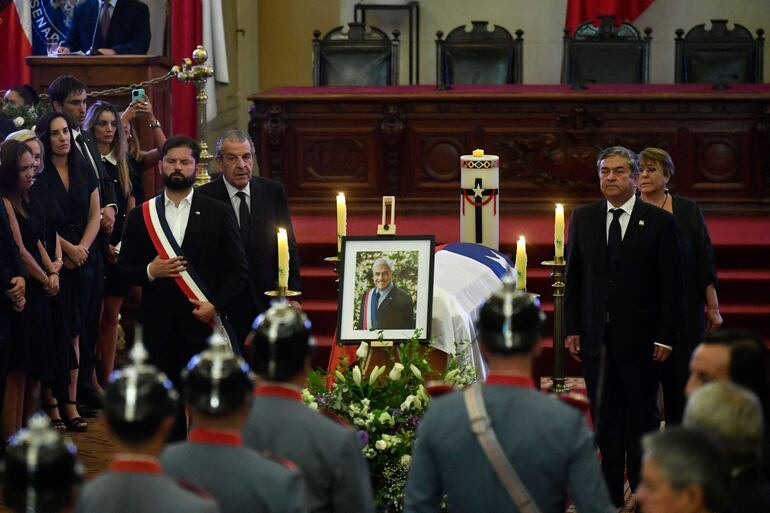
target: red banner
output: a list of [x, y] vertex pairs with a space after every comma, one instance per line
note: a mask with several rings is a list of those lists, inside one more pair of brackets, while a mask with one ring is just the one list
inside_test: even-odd
[[[173, 63], [180, 64], [185, 57], [190, 58], [197, 45], [202, 45], [202, 7], [201, 0], [171, 0], [170, 7], [170, 20], [182, 20], [171, 25], [171, 57]], [[175, 79], [172, 82], [172, 133], [191, 136], [197, 140], [198, 134], [198, 126], [196, 114], [196, 94], [194, 86]]]
[[[25, 61], [25, 57], [31, 55], [32, 51], [30, 40], [31, 34], [25, 33], [17, 8], [29, 11], [30, 7], [29, 1], [25, 0], [15, 2], [7, 0], [0, 2], [0, 63], [2, 63], [2, 70], [0, 74], [0, 89], [4, 89], [13, 85], [29, 83], [30, 73]], [[27, 12], [27, 20], [29, 20], [29, 12]], [[30, 30], [31, 26], [26, 28]]]
[[638, 17], [654, 0], [568, 0], [566, 20], [565, 26], [572, 31], [585, 21], [594, 20], [603, 15], [614, 15], [617, 21], [632, 21]]

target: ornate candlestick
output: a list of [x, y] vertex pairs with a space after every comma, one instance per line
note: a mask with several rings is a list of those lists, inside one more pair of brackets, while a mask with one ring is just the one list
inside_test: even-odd
[[197, 111], [199, 128], [200, 159], [198, 164], [199, 170], [195, 185], [199, 186], [209, 182], [211, 178], [208, 172], [208, 165], [213, 156], [208, 152], [207, 135], [207, 120], [206, 111], [207, 95], [205, 91], [206, 82], [214, 73], [212, 67], [204, 65], [209, 56], [204, 46], [198, 45], [192, 54], [192, 59], [184, 58], [182, 66], [176, 65], [171, 70], [181, 82], [194, 84], [196, 88]]
[[565, 383], [564, 354], [565, 318], [564, 317], [564, 291], [565, 285], [564, 281], [566, 264], [563, 257], [558, 257], [551, 261], [543, 261], [542, 265], [550, 268], [551, 272], [554, 303], [553, 338], [553, 351], [554, 367], [551, 386], [548, 392], [556, 394], [570, 391]]
[[278, 287], [277, 289], [269, 291], [264, 292], [265, 295], [269, 297], [282, 298], [295, 298], [301, 295], [301, 291], [297, 291], [291, 290], [286, 287]]

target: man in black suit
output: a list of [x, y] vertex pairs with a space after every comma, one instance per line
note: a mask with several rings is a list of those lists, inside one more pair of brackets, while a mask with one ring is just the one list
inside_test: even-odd
[[288, 289], [301, 291], [299, 256], [284, 188], [280, 182], [262, 177], [255, 177], [252, 173], [255, 155], [254, 145], [247, 133], [237, 129], [232, 129], [225, 132], [217, 142], [215, 154], [220, 174], [219, 178], [201, 187], [195, 191], [230, 205], [235, 215], [248, 260], [249, 284], [242, 291], [238, 299], [226, 313], [232, 325], [239, 343], [243, 344], [257, 315], [269, 308], [268, 296], [263, 295], [265, 291], [277, 289], [277, 228], [283, 228], [287, 230], [290, 257]]
[[92, 298], [85, 314], [84, 329], [79, 342], [80, 347], [78, 400], [84, 405], [84, 411], [100, 407], [100, 402], [95, 385], [96, 381], [96, 359], [95, 350], [98, 334], [98, 327], [101, 310], [103, 283], [103, 271], [106, 242], [113, 229], [117, 208], [114, 188], [107, 185], [105, 168], [95, 141], [89, 131], [81, 129], [87, 108], [87, 85], [73, 76], [64, 75], [56, 78], [48, 87], [48, 93], [53, 109], [70, 117], [74, 127], [72, 133], [75, 145], [87, 170], [96, 176], [99, 186], [101, 214], [101, 222], [99, 238], [100, 243], [95, 245], [102, 253], [102, 258], [96, 259], [95, 275], [99, 278], [94, 281]]
[[[191, 357], [205, 349], [212, 330], [210, 323], [227, 310], [238, 296], [247, 279], [247, 263], [234, 215], [227, 206], [193, 190], [200, 150], [195, 140], [185, 136], [174, 136], [167, 140], [161, 150], [161, 172], [166, 188], [163, 194], [132, 210], [128, 217], [118, 262], [118, 275], [128, 284], [142, 286], [141, 321], [144, 327], [144, 341], [153, 363], [179, 385], [180, 373]], [[157, 206], [161, 202], [169, 243], [179, 247], [178, 256], [167, 258], [160, 255], [145, 223], [145, 212]], [[182, 291], [178, 279], [191, 277], [205, 294], [207, 301], [192, 299]], [[182, 411], [172, 439], [184, 439], [186, 432]], [[156, 209], [159, 220], [162, 213]]]
[[639, 166], [636, 154], [624, 147], [613, 147], [601, 151], [597, 163], [601, 191], [606, 199], [575, 209], [569, 227], [565, 298], [567, 336], [564, 344], [575, 358], [581, 361], [602, 456], [602, 467], [612, 500], [618, 506], [624, 506], [624, 469], [627, 465], [630, 488], [635, 489], [639, 481], [642, 434], [660, 427], [656, 399], [659, 363], [667, 358], [675, 341], [682, 296], [681, 257], [676, 224], [672, 214], [637, 199], [635, 193]]
[[385, 258], [378, 258], [372, 265], [373, 280], [375, 287], [366, 291], [362, 297], [358, 329], [368, 330], [373, 329], [377, 330], [394, 329], [415, 329], [414, 305], [411, 295], [398, 287], [393, 282], [393, 274], [395, 270], [395, 261]]
[[148, 6], [138, 0], [86, 0], [75, 7], [72, 25], [65, 41], [59, 46], [59, 53], [67, 53], [79, 51], [93, 55], [138, 54], [142, 55], [147, 53], [151, 36]]

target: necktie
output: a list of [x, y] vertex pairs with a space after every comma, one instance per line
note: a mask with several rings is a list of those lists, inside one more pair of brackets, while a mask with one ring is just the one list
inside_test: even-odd
[[239, 213], [240, 231], [243, 244], [248, 253], [248, 249], [250, 236], [250, 214], [247, 202], [248, 201], [248, 197], [245, 192], [240, 191], [235, 194], [240, 199], [239, 208]]
[[108, 1], [103, 1], [102, 3], [100, 17], [100, 29], [103, 41], [107, 39], [107, 35], [110, 23], [110, 13], [109, 11], [110, 5]]
[[80, 152], [90, 167], [93, 171], [99, 185], [100, 191], [102, 186], [101, 181], [96, 163], [93, 158], [86, 145], [82, 134], [78, 134], [75, 139], [77, 145]]
[[611, 273], [615, 271], [620, 260], [622, 241], [622, 233], [619, 218], [623, 211], [622, 209], [618, 208], [614, 209], [609, 209], [613, 216], [613, 218], [610, 224], [608, 238], [608, 254]]
[[373, 296], [372, 294], [371, 313], [371, 328], [378, 328], [377, 323], [376, 315], [379, 301], [380, 293], [375, 289]]

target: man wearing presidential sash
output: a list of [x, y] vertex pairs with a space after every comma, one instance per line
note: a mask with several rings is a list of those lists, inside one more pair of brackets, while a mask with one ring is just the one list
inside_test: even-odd
[[[161, 150], [161, 172], [165, 185], [165, 192], [131, 211], [127, 221], [118, 262], [118, 275], [129, 284], [143, 286], [140, 319], [144, 327], [144, 342], [149, 352], [151, 362], [164, 372], [178, 385], [180, 372], [192, 356], [206, 349], [208, 338], [214, 329], [227, 338], [232, 335], [226, 319], [220, 315], [238, 294], [247, 281], [247, 263], [234, 215], [227, 205], [193, 191], [200, 149], [194, 140], [185, 136], [174, 136], [167, 140]], [[186, 434], [183, 412], [181, 411], [171, 439], [184, 439]]]

